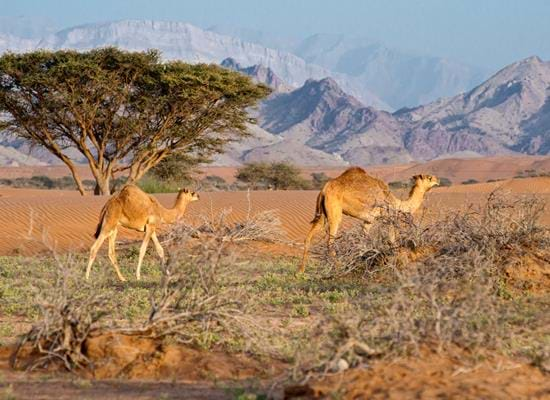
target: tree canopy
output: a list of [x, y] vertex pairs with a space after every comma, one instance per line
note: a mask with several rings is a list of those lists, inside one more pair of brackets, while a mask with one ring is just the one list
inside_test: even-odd
[[176, 61], [162, 62], [158, 51], [128, 52], [113, 48], [102, 48], [86, 52], [68, 51], [38, 51], [21, 54], [6, 53], [0, 59], [0, 128], [46, 149], [68, 166], [80, 191], [85, 193], [73, 156], [75, 150], [86, 160], [97, 183], [96, 194], [109, 194], [110, 180], [117, 174], [128, 174], [128, 182], [134, 182], [167, 156], [176, 153], [184, 154], [187, 160], [198, 162], [221, 152], [229, 141], [237, 140], [248, 135], [247, 123], [252, 122], [246, 110], [270, 93], [269, 87], [251, 82], [249, 77], [214, 65], [192, 64]]

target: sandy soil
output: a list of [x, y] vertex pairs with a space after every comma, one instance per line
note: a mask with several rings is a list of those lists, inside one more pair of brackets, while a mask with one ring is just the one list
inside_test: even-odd
[[419, 358], [411, 358], [387, 362], [377, 362], [365, 369], [354, 369], [300, 386], [286, 388], [286, 398], [319, 398], [362, 399], [515, 399], [544, 399], [550, 397], [550, 382], [545, 374], [533, 367], [511, 361], [503, 357], [490, 357], [485, 361], [470, 365], [464, 365], [462, 354], [458, 352], [454, 355], [442, 355], [428, 353]]
[[[82, 371], [71, 377], [55, 372], [25, 374], [11, 370], [8, 365], [9, 348], [0, 348], [0, 373], [4, 374], [0, 387], [14, 398], [57, 399], [87, 398], [92, 399], [112, 398], [123, 399], [236, 399], [239, 387], [252, 387], [267, 389], [269, 380], [276, 376], [284, 366], [280, 363], [259, 362], [242, 355], [229, 355], [224, 353], [206, 352], [175, 344], [161, 345], [152, 339], [116, 334], [104, 334], [89, 339], [86, 345], [88, 356], [97, 368], [92, 372]], [[503, 399], [547, 399], [550, 395], [550, 383], [541, 369], [500, 356], [490, 356], [477, 362], [469, 361], [462, 350], [457, 349], [441, 355], [425, 349], [421, 357], [411, 357], [389, 361], [379, 360], [365, 366], [311, 380], [306, 384], [289, 386], [277, 388], [272, 394], [275, 398], [296, 399], [330, 398], [349, 399]]]

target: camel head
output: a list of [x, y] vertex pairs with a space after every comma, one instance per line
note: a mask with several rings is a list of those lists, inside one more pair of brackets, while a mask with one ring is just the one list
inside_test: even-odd
[[200, 197], [199, 196], [196, 192], [184, 188], [179, 190], [178, 195], [178, 200], [183, 200], [184, 198], [188, 202], [198, 201]]
[[421, 175], [417, 175], [413, 176], [414, 184], [422, 189], [427, 192], [428, 191], [433, 187], [439, 185], [440, 183], [438, 178], [432, 175], [420, 174]]

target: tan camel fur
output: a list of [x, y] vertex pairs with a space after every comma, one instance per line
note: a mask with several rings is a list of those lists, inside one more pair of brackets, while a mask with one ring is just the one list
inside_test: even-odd
[[109, 199], [102, 209], [95, 235], [96, 239], [90, 250], [90, 255], [85, 278], [89, 279], [91, 268], [99, 249], [107, 237], [109, 238], [109, 258], [115, 269], [117, 276], [122, 281], [126, 281], [120, 272], [115, 252], [115, 241], [119, 225], [127, 228], [145, 233], [139, 255], [136, 277], [139, 281], [142, 262], [150, 239], [152, 239], [159, 256], [164, 263], [164, 251], [156, 235], [156, 228], [162, 224], [172, 224], [178, 221], [184, 213], [189, 203], [199, 199], [199, 195], [186, 189], [179, 190], [173, 209], [167, 209], [160, 204], [156, 198], [147, 194], [134, 185], [127, 185]]
[[347, 215], [362, 220], [365, 232], [367, 232], [373, 222], [384, 210], [389, 208], [403, 212], [414, 213], [420, 206], [424, 198], [425, 193], [435, 186], [440, 184], [438, 178], [430, 175], [417, 175], [413, 177], [414, 183], [407, 200], [401, 200], [394, 196], [384, 182], [367, 174], [362, 168], [352, 167], [336, 178], [329, 180], [318, 195], [315, 216], [311, 223], [311, 228], [305, 240], [303, 258], [299, 269], [302, 273], [305, 269], [310, 243], [316, 232], [328, 222], [329, 229], [328, 248], [331, 255], [335, 255], [332, 249], [332, 244], [337, 234], [343, 215]]

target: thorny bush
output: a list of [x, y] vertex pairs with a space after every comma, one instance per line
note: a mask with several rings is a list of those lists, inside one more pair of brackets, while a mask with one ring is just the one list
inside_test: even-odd
[[[375, 229], [366, 237], [360, 229], [351, 230], [337, 239], [337, 259], [321, 254], [325, 263], [329, 266], [325, 274], [330, 277], [349, 274], [383, 282], [384, 289], [361, 299], [350, 312], [321, 319], [313, 331], [310, 346], [297, 355], [298, 360], [291, 378], [306, 380], [310, 377], [365, 364], [373, 357], [418, 353], [422, 347], [440, 351], [453, 346], [468, 350], [472, 354], [481, 349], [512, 351], [513, 342], [527, 343], [545, 353], [538, 334], [544, 331], [544, 309], [538, 309], [530, 320], [528, 329], [524, 326], [525, 320], [517, 317], [525, 303], [511, 299], [506, 289], [506, 267], [515, 259], [528, 256], [547, 266], [550, 259], [550, 230], [538, 223], [545, 204], [534, 197], [512, 197], [493, 192], [489, 195], [485, 204], [477, 209], [472, 206], [465, 210], [434, 221], [416, 221], [408, 215], [387, 213], [380, 224], [384, 229]], [[389, 241], [384, 230], [393, 227], [397, 233], [395, 242]]]

